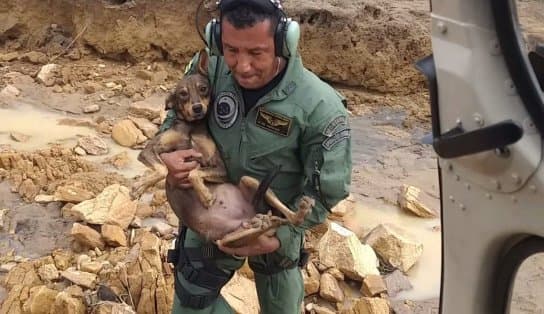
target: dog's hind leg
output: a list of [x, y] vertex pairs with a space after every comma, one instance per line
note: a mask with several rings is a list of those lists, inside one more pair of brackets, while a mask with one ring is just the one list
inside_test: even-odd
[[[296, 212], [291, 211], [275, 194], [271, 189], [267, 189], [264, 196], [266, 203], [281, 212], [289, 222], [295, 225], [299, 225], [303, 222], [306, 215], [311, 212], [312, 207], [315, 205], [315, 201], [307, 196], [302, 197], [298, 205], [298, 211]], [[258, 180], [252, 177], [247, 176], [243, 176], [240, 181], [239, 187], [242, 189], [244, 194], [253, 198], [260, 184]]]
[[220, 183], [226, 182], [226, 173], [224, 169], [212, 168], [199, 168], [190, 172], [188, 178], [192, 184], [193, 188], [197, 195], [200, 201], [205, 208], [211, 207], [215, 201], [215, 197], [204, 183], [205, 181], [209, 182]]

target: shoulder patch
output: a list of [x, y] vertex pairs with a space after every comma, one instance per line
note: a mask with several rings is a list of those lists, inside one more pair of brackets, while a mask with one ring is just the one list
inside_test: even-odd
[[256, 125], [264, 129], [279, 135], [284, 136], [288, 136], [290, 132], [292, 124], [292, 119], [283, 115], [265, 110], [262, 106], [258, 108], [258, 110], [256, 117]]
[[326, 136], [329, 137], [333, 135], [335, 131], [336, 130], [341, 127], [342, 127], [344, 130], [348, 123], [348, 117], [345, 115], [341, 115], [332, 119], [327, 125], [324, 129], [322, 133]]
[[350, 129], [348, 128], [344, 128], [333, 134], [325, 140], [323, 141], [322, 145], [325, 150], [329, 151], [342, 141], [347, 139], [350, 138]]
[[236, 96], [233, 92], [221, 92], [216, 98], [214, 105], [214, 110], [213, 112], [214, 118], [219, 127], [226, 129], [231, 127], [236, 121], [238, 117], [239, 107], [239, 102]]

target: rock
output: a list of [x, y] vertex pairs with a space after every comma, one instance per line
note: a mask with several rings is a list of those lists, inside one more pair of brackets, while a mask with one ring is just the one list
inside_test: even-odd
[[0, 61], [3, 62], [10, 62], [18, 58], [19, 57], [19, 53], [15, 51], [16, 52], [5, 53], [7, 54], [1, 54], [0, 57]]
[[339, 281], [344, 281], [345, 278], [344, 275], [339, 269], [335, 268], [330, 268], [325, 271], [330, 274]]
[[337, 280], [330, 274], [326, 273], [321, 275], [319, 293], [322, 298], [328, 301], [333, 302], [342, 302], [344, 299], [344, 295], [343, 291], [340, 287]]
[[368, 234], [364, 240], [364, 242], [372, 247], [378, 255], [379, 255], [390, 265], [401, 270], [405, 273], [419, 260], [423, 252], [423, 244], [401, 229], [391, 224], [381, 224], [375, 228]]
[[71, 185], [67, 186], [61, 186], [57, 187], [54, 196], [54, 200], [57, 201], [72, 203], [80, 203], [86, 200], [92, 199], [95, 196], [94, 193], [86, 190], [76, 186]]
[[73, 253], [67, 251], [61, 250], [56, 250], [52, 252], [52, 255], [56, 268], [60, 270], [65, 270], [71, 266], [73, 259]]
[[321, 276], [318, 270], [315, 266], [313, 262], [309, 261], [305, 268], [302, 272], [304, 283], [304, 290], [306, 296], [314, 294], [319, 291]]
[[64, 89], [59, 85], [54, 85], [53, 88], [53, 92], [58, 93], [63, 93], [64, 91]]
[[30, 296], [28, 300], [23, 304], [23, 311], [27, 313], [36, 314], [49, 314], [57, 296], [58, 291], [50, 289], [45, 286], [38, 286], [30, 289]]
[[10, 138], [15, 141], [18, 142], [27, 142], [30, 138], [30, 136], [17, 132], [10, 132]]
[[344, 309], [339, 312], [342, 314], [390, 314], [390, 309], [387, 300], [380, 298], [369, 298], [363, 297], [357, 301], [351, 309]]
[[256, 287], [254, 282], [246, 278], [241, 276], [236, 273], [233, 278], [229, 281], [221, 291], [221, 295], [225, 298], [236, 314], [256, 314], [260, 313], [260, 308], [256, 291]]
[[54, 202], [55, 200], [55, 196], [53, 195], [47, 195], [39, 194], [41, 195], [37, 195], [34, 199], [34, 202], [39, 203], [47, 203]]
[[109, 149], [105, 141], [98, 137], [94, 136], [84, 136], [78, 139], [78, 145], [83, 148], [86, 152], [87, 153], [91, 155], [104, 155], [108, 154], [109, 150]]
[[87, 255], [83, 254], [82, 254], [78, 256], [76, 260], [76, 268], [77, 270], [81, 270], [81, 266], [83, 263], [87, 263], [92, 261], [91, 257]]
[[56, 77], [56, 72], [58, 69], [58, 65], [56, 64], [47, 64], [42, 67], [37, 76], [37, 81], [49, 87], [54, 85], [56, 80], [55, 75]]
[[136, 211], [136, 202], [131, 200], [129, 193], [130, 193], [129, 189], [118, 184], [114, 184], [107, 187], [95, 198], [80, 203], [72, 207], [69, 211], [72, 214], [76, 215], [80, 219], [88, 223], [102, 225], [107, 223], [117, 225], [124, 229], [125, 229], [129, 226], [133, 219]]
[[0, 209], [0, 231], [4, 230], [8, 228], [6, 218], [5, 219], [7, 212], [10, 210], [6, 209]]
[[33, 51], [21, 55], [20, 59], [23, 61], [27, 61], [36, 64], [44, 64], [48, 62], [48, 58], [47, 57], [44, 53]]
[[94, 261], [88, 261], [86, 262], [82, 262], [81, 265], [80, 269], [81, 271], [95, 274], [99, 274], [103, 267], [103, 263], [102, 262]]
[[388, 294], [390, 297], [394, 297], [400, 292], [412, 289], [413, 287], [407, 277], [399, 270], [395, 270], [395, 271], [385, 276], [384, 279], [387, 289]]
[[59, 314], [86, 314], [86, 308], [83, 302], [80, 298], [76, 298], [70, 295], [70, 293], [64, 291], [57, 294], [56, 298], [50, 313]]
[[318, 243], [318, 248], [320, 263], [329, 268], [336, 267], [351, 279], [360, 281], [365, 277], [372, 274], [379, 275], [378, 267], [379, 263], [377, 256], [369, 245], [362, 244], [353, 232], [341, 226], [336, 223], [332, 222], [329, 231], [326, 232]]
[[350, 196], [339, 202], [331, 209], [331, 215], [329, 215], [329, 219], [338, 221], [342, 221], [344, 216], [355, 208], [355, 200]]
[[93, 248], [97, 248], [104, 249], [105, 245], [102, 239], [100, 234], [95, 230], [89, 227], [82, 225], [78, 223], [74, 223], [71, 232], [71, 234], [78, 242], [86, 247]]
[[148, 120], [144, 118], [133, 117], [129, 116], [129, 118], [143, 133], [147, 138], [152, 138], [158, 133], [159, 129], [159, 127], [153, 123]]
[[365, 277], [361, 288], [361, 292], [364, 296], [369, 297], [373, 297], [378, 296], [382, 293], [387, 292], [387, 288], [385, 283], [383, 279], [380, 275], [370, 275], [366, 277]]
[[100, 111], [101, 108], [100, 107], [98, 104], [92, 104], [94, 105], [89, 105], [84, 107], [83, 110], [84, 113], [94, 113]]
[[75, 153], [80, 156], [86, 156], [87, 154], [85, 150], [79, 146], [76, 146], [74, 149], [74, 153]]
[[93, 289], [94, 289], [97, 281], [97, 277], [95, 274], [79, 271], [72, 269], [67, 269], [61, 273], [61, 276], [66, 279], [84, 288]]
[[0, 273], [8, 273], [14, 268], [17, 266], [17, 263], [13, 262], [10, 262], [0, 265]]
[[154, 76], [152, 72], [145, 70], [138, 70], [135, 74], [135, 76], [144, 80], [147, 80], [152, 81]]
[[59, 277], [59, 272], [55, 265], [53, 264], [46, 264], [38, 268], [38, 274], [40, 278], [43, 282], [48, 282], [57, 280]]
[[92, 94], [102, 89], [101, 85], [93, 81], [87, 81], [83, 86], [83, 90], [85, 94]]
[[132, 222], [131, 221], [130, 227], [135, 228], [142, 228], [142, 220], [137, 216], [135, 216]]
[[0, 92], [0, 98], [4, 99], [9, 98], [15, 98], [19, 96], [21, 92], [20, 91], [19, 89], [12, 85], [7, 85], [7, 86], [3, 88]]
[[103, 224], [101, 230], [102, 236], [107, 245], [114, 247], [123, 246], [127, 246], [127, 239], [123, 229], [120, 227], [115, 225]]
[[27, 179], [22, 182], [18, 188], [18, 192], [21, 196], [22, 197], [27, 200], [32, 200], [38, 195], [40, 191], [40, 187], [35, 184], [32, 179]]
[[164, 105], [160, 103], [153, 103], [145, 101], [139, 101], [132, 103], [129, 107], [129, 112], [132, 116], [144, 118], [150, 121], [152, 121], [157, 118], [161, 118], [161, 114], [164, 110]]
[[152, 232], [156, 232], [163, 236], [170, 234], [175, 230], [168, 224], [162, 220], [158, 218], [147, 218], [142, 220], [142, 227], [145, 228], [150, 228]]
[[127, 151], [122, 151], [124, 152], [119, 153], [108, 158], [104, 159], [103, 164], [109, 164], [116, 168], [117, 169], [124, 169], [128, 167], [131, 162], [131, 158], [129, 156]]
[[255, 275], [253, 271], [250, 267], [247, 258], [241, 268], [239, 268], [237, 272], [242, 276], [251, 280], [254, 280]]
[[321, 306], [317, 304], [312, 304], [310, 312], [317, 314], [335, 314], [336, 312], [336, 311], [329, 309], [323, 306]]
[[420, 217], [427, 218], [435, 218], [438, 216], [437, 211], [430, 207], [432, 197], [425, 193], [421, 193], [420, 189], [416, 187], [407, 185], [404, 184], [401, 188], [401, 191], [398, 197], [398, 202], [402, 209], [407, 211]]
[[138, 202], [137, 207], [136, 213], [135, 215], [140, 218], [146, 218], [152, 216], [154, 212], [152, 207], [148, 204], [140, 202]]
[[30, 262], [24, 262], [18, 264], [10, 270], [7, 276], [4, 281], [3, 285], [9, 290], [13, 288], [17, 285], [22, 285], [30, 287], [43, 284], [38, 275], [35, 269], [34, 263]]
[[99, 305], [98, 304], [93, 312], [95, 314], [136, 314], [136, 312], [129, 306], [130, 305], [113, 302], [108, 301], [106, 302], [101, 302]]
[[122, 146], [128, 147], [132, 147], [138, 144], [145, 142], [147, 138], [139, 128], [129, 119], [125, 119], [117, 123], [113, 126], [111, 135], [115, 142]]

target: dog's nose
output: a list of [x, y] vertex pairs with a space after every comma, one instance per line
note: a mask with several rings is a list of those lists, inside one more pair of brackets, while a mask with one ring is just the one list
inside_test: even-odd
[[194, 104], [192, 108], [194, 113], [201, 113], [203, 108], [201, 104]]

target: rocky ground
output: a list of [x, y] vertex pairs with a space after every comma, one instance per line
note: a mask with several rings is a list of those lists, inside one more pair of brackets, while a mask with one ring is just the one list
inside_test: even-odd
[[[133, 182], [147, 171], [135, 158], [143, 144], [155, 134], [164, 116], [164, 98], [180, 76], [185, 63], [201, 45], [192, 25], [196, 1], [68, 1], [12, 0], [0, 2], [0, 223], [0, 313], [43, 313], [43, 308], [55, 313], [169, 313], [173, 294], [172, 266], [165, 261], [165, 254], [175, 236], [178, 221], [167, 204], [161, 183], [136, 200], [128, 193]], [[287, 12], [301, 22], [303, 32], [300, 49], [307, 66], [346, 95], [352, 116], [354, 169], [352, 195], [337, 206], [327, 223], [307, 232], [306, 246], [312, 254], [310, 263], [303, 270], [306, 291], [305, 308], [307, 313], [437, 313], [440, 275], [440, 244], [439, 197], [435, 156], [430, 147], [420, 144], [420, 137], [430, 129], [427, 99], [423, 78], [413, 69], [413, 63], [430, 52], [428, 1], [332, 1], [286, 0]], [[259, 313], [251, 271], [245, 266], [221, 292], [238, 313]], [[519, 297], [519, 304], [526, 305], [537, 297], [533, 294]], [[203, 12], [202, 20], [206, 22], [213, 13]], [[535, 39], [539, 32], [526, 32]], [[534, 261], [532, 270], [541, 267]]]

